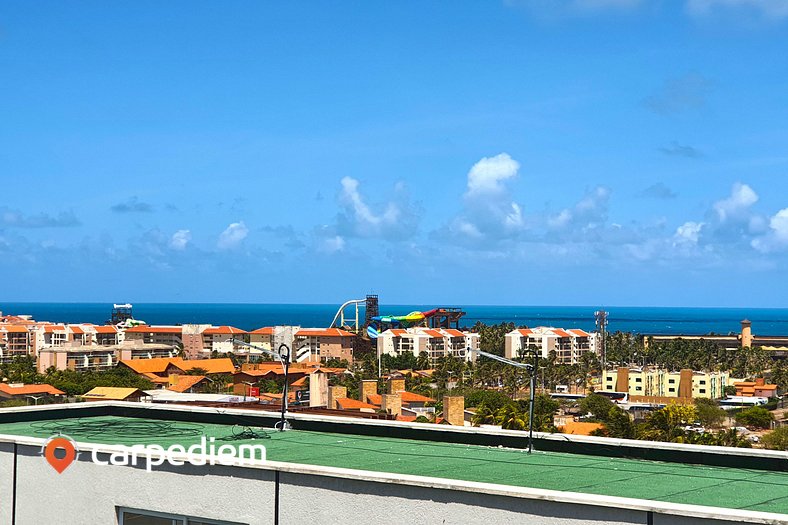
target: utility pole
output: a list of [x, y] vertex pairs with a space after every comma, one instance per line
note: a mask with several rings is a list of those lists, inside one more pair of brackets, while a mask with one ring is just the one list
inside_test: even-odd
[[602, 376], [604, 382], [604, 375], [606, 368], [606, 342], [607, 336], [608, 312], [603, 310], [599, 310], [594, 312], [596, 328], [600, 336], [600, 351], [602, 367]]

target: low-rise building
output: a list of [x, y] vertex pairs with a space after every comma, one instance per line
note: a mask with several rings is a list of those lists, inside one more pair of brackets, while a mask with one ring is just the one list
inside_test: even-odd
[[719, 399], [725, 396], [725, 388], [729, 383], [729, 374], [725, 372], [703, 372], [686, 369], [679, 371], [669, 371], [664, 369], [648, 367], [644, 368], [636, 368], [620, 367], [615, 370], [606, 370], [603, 375], [603, 390], [607, 392], [618, 392], [629, 393], [630, 399], [637, 400], [641, 397], [656, 398], [680, 398], [685, 399], [700, 398]]
[[767, 384], [764, 378], [756, 378], [755, 381], [738, 381], [733, 383], [733, 385], [736, 389], [736, 396], [749, 397], [757, 397], [768, 398], [777, 397], [778, 393], [778, 385], [774, 384]]
[[148, 344], [164, 344], [179, 348], [183, 348], [183, 326], [161, 326], [140, 325], [125, 329], [125, 339], [131, 341], [139, 341]]
[[557, 362], [564, 364], [579, 364], [582, 354], [589, 352], [596, 353], [598, 348], [598, 334], [589, 332], [579, 329], [566, 329], [550, 327], [534, 327], [536, 328], [517, 329], [505, 335], [505, 358], [516, 359], [522, 356], [524, 352], [532, 350], [537, 352], [541, 358], [547, 358], [551, 352], [555, 352]]
[[480, 338], [478, 333], [461, 331], [456, 329], [414, 327], [405, 329], [389, 329], [380, 334], [377, 340], [378, 355], [384, 355], [399, 356], [405, 354], [412, 354], [417, 357], [424, 353], [428, 356], [431, 364], [435, 364], [439, 358], [450, 356], [469, 361], [474, 361], [476, 357], [472, 350], [478, 350]]
[[240, 355], [248, 355], [251, 349], [234, 341], [237, 340], [248, 342], [247, 332], [238, 328], [224, 325], [226, 326], [211, 327], [206, 329], [202, 332], [204, 345], [204, 352], [210, 354], [215, 352], [221, 354], [230, 353]]
[[92, 345], [84, 345], [72, 342], [43, 347], [38, 350], [37, 367], [41, 373], [52, 367], [58, 370], [105, 370], [115, 367], [121, 360], [143, 360], [155, 358], [173, 358], [177, 350], [170, 345], [154, 344], [146, 344], [139, 341], [125, 341], [112, 346]]
[[353, 333], [337, 328], [303, 328], [295, 332], [291, 358], [294, 358], [297, 362], [312, 361], [326, 361], [333, 358], [344, 360], [351, 364], [353, 360], [353, 351], [356, 337]]
[[12, 383], [0, 383], [0, 399], [32, 399], [37, 403], [38, 399], [50, 397], [59, 397], [66, 393], [48, 384], [34, 384]]

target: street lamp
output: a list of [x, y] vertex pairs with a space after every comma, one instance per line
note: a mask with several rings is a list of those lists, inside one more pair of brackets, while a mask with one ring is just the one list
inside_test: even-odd
[[284, 384], [282, 402], [281, 418], [277, 428], [281, 431], [287, 430], [288, 426], [286, 419], [288, 388], [288, 373], [290, 361], [290, 348], [284, 343], [280, 344], [277, 352], [247, 342], [239, 339], [231, 339], [234, 343], [251, 348], [256, 349], [266, 354], [276, 357], [282, 365], [284, 373]]
[[539, 356], [538, 352], [531, 350], [524, 352], [524, 356], [530, 353], [533, 359], [533, 363], [523, 363], [511, 360], [504, 357], [489, 353], [476, 349], [470, 348], [469, 350], [483, 356], [515, 367], [524, 369], [529, 372], [530, 376], [529, 425], [528, 451], [529, 455], [533, 449], [533, 423], [535, 396], [536, 376], [538, 368], [538, 360]]
[[[247, 385], [251, 388], [252, 387], [254, 386], [254, 383], [245, 381], [243, 381], [242, 384]], [[247, 390], [248, 389], [244, 388], [244, 397], [243, 401], [245, 404], [247, 395]]]

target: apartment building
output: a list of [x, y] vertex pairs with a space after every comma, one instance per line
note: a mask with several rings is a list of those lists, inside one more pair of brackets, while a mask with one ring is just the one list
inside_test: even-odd
[[202, 332], [203, 340], [203, 351], [208, 354], [213, 352], [224, 353], [245, 354], [249, 354], [249, 348], [234, 342], [234, 340], [240, 340], [248, 342], [247, 332], [238, 328], [224, 325], [226, 326], [210, 327]]
[[620, 367], [616, 370], [607, 370], [603, 375], [604, 391], [613, 392], [627, 392], [631, 398], [637, 400], [640, 396], [652, 398], [702, 398], [719, 399], [725, 397], [725, 387], [731, 382], [728, 372], [702, 372], [685, 369], [678, 371], [672, 371], [656, 368], [634, 368]]
[[296, 331], [291, 349], [297, 362], [312, 361], [324, 361], [334, 358], [346, 360], [350, 364], [353, 360], [353, 350], [356, 336], [352, 333], [341, 329], [335, 328], [324, 329], [320, 328], [303, 328]]
[[148, 344], [164, 344], [179, 348], [183, 348], [183, 326], [159, 326], [141, 325], [128, 328], [125, 331], [125, 338], [130, 341], [137, 341]]
[[27, 326], [20, 324], [0, 324], [0, 363], [4, 363], [9, 362], [18, 356], [26, 356], [32, 354], [31, 335]]
[[505, 358], [516, 359], [528, 350], [536, 350], [542, 358], [547, 358], [551, 352], [555, 352], [558, 363], [569, 364], [575, 364], [579, 362], [583, 354], [587, 352], [597, 352], [598, 346], [598, 334], [589, 332], [579, 329], [566, 329], [550, 327], [537, 327], [530, 329], [517, 329], [505, 335]]
[[475, 361], [475, 355], [471, 350], [479, 350], [479, 333], [465, 332], [455, 329], [437, 329], [416, 327], [404, 329], [390, 329], [380, 334], [377, 340], [378, 354], [396, 356], [410, 353], [418, 357], [422, 352], [426, 353], [432, 365], [441, 357], [451, 356], [470, 361]]
[[125, 341], [119, 344], [105, 346], [96, 344], [90, 345], [74, 344], [73, 341], [55, 346], [48, 346], [38, 350], [37, 361], [37, 369], [43, 373], [50, 367], [54, 367], [59, 370], [104, 370], [112, 368], [118, 364], [121, 360], [167, 358], [173, 357], [177, 351], [172, 345], [151, 343], [149, 344], [138, 341]]

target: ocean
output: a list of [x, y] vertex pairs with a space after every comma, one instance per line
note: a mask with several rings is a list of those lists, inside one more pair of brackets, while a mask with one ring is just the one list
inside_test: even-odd
[[[609, 313], [608, 331], [618, 331], [659, 334], [705, 334], [711, 332], [722, 334], [740, 331], [740, 321], [746, 318], [752, 321], [754, 335], [788, 335], [788, 309], [647, 307], [604, 307]], [[251, 330], [265, 326], [289, 324], [307, 327], [324, 327], [330, 324], [339, 306], [323, 304], [230, 304], [138, 303], [134, 305], [134, 317], [150, 324], [176, 324], [199, 323], [234, 326], [246, 330]], [[594, 307], [440, 305], [462, 307], [467, 313], [461, 324], [469, 326], [479, 321], [488, 324], [510, 322], [531, 327], [540, 325], [594, 330]], [[10, 314], [28, 314], [38, 321], [103, 324], [110, 318], [112, 303], [28, 303], [0, 302], [0, 311]], [[380, 305], [381, 315], [403, 315], [415, 310], [428, 310], [439, 305]], [[352, 316], [353, 308], [347, 308], [347, 314]], [[363, 321], [364, 309], [359, 311]]]

